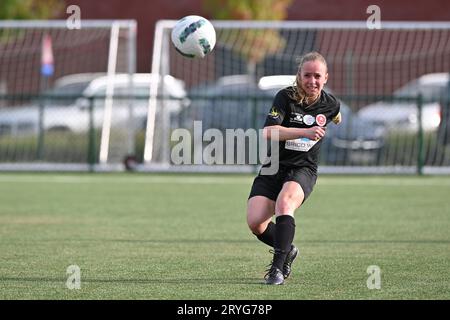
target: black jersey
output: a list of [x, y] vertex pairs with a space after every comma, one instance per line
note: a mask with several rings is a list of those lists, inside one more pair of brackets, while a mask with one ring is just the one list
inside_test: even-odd
[[[315, 126], [320, 126], [325, 127], [340, 112], [340, 103], [334, 96], [322, 90], [320, 97], [316, 102], [308, 106], [303, 104], [299, 104], [291, 97], [293, 93], [293, 87], [286, 87], [278, 92], [274, 99], [272, 107], [266, 119], [264, 126], [280, 125], [285, 127], [308, 128]], [[322, 143], [322, 139], [315, 141], [305, 138], [300, 138], [292, 140], [280, 141], [279, 146], [279, 164], [283, 166], [292, 167], [308, 167], [313, 170], [317, 171], [320, 147]]]

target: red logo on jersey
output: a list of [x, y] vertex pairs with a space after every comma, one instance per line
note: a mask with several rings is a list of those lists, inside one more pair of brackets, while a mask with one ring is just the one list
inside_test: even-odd
[[316, 121], [319, 126], [323, 126], [325, 125], [327, 120], [325, 116], [326, 115], [320, 114], [319, 113], [316, 117]]

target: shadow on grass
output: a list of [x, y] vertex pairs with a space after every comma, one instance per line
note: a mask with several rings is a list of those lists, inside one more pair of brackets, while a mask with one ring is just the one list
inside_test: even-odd
[[[260, 278], [236, 278], [232, 279], [218, 278], [200, 278], [194, 279], [192, 278], [186, 279], [125, 279], [121, 278], [115, 279], [82, 278], [82, 285], [88, 283], [121, 283], [144, 284], [178, 284], [176, 285], [185, 284], [203, 284], [207, 285], [214, 284], [227, 285], [231, 284], [246, 285], [263, 285], [263, 280]], [[46, 277], [0, 277], [0, 282], [47, 282], [66, 283], [67, 279]]]
[[[17, 242], [95, 242], [139, 243], [160, 244], [209, 244], [214, 243], [218, 244], [243, 243], [258, 243], [258, 239], [180, 239], [119, 239], [71, 238], [68, 239], [54, 238], [52, 239], [38, 239], [26, 240], [18, 239]], [[380, 240], [381, 239], [359, 240], [338, 240], [334, 239], [312, 240], [300, 240], [295, 241], [299, 243], [313, 243], [346, 244], [403, 244], [401, 243], [410, 244], [450, 244], [450, 240], [444, 239], [426, 239], [416, 240], [410, 239], [390, 240], [386, 239]], [[9, 240], [13, 242], [17, 240]]]
[[238, 243], [256, 243], [257, 239], [252, 240], [246, 239], [113, 239], [91, 238], [54, 238], [50, 239], [33, 239], [27, 240], [17, 239], [17, 241], [22, 242], [106, 242], [129, 243], [168, 244], [187, 244], [191, 243], [196, 244], [209, 244], [214, 243], [218, 244], [223, 243], [223, 244]]
[[422, 244], [450, 244], [450, 240], [437, 239], [407, 240], [382, 240], [378, 239], [366, 240], [328, 240], [300, 240], [300, 242], [309, 243], [332, 243], [355, 244], [364, 244], [381, 243], [390, 244], [388, 243], [397, 244], [401, 243]]

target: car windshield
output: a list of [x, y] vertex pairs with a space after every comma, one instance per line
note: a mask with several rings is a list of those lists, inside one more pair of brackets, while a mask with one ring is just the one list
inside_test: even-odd
[[75, 103], [76, 99], [82, 96], [83, 91], [86, 89], [90, 82], [79, 82], [75, 83], [67, 84], [62, 86], [54, 87], [44, 92], [47, 95], [68, 96], [68, 98], [54, 100], [54, 104], [66, 106], [70, 105]]
[[416, 82], [412, 83], [414, 84], [410, 84], [399, 89], [394, 92], [394, 96], [399, 97], [417, 97], [419, 93], [422, 94], [423, 98], [427, 100], [436, 99], [441, 96], [444, 92], [445, 84], [438, 83], [432, 84], [420, 85]]

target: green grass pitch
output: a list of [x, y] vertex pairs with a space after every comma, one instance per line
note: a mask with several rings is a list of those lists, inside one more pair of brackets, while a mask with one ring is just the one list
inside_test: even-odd
[[[300, 258], [293, 264], [293, 273], [284, 286], [267, 286], [262, 283], [265, 267], [271, 260], [268, 247], [258, 241], [247, 228], [245, 215], [247, 198], [253, 176], [243, 175], [79, 174], [0, 174], [0, 299], [225, 299], [450, 299], [450, 177], [382, 176], [320, 176], [312, 196], [296, 213], [296, 244], [300, 249]], [[66, 282], [70, 275], [65, 272], [70, 265], [80, 266], [80, 289], [68, 289]], [[381, 271], [381, 289], [369, 289], [367, 267], [377, 265]]]

